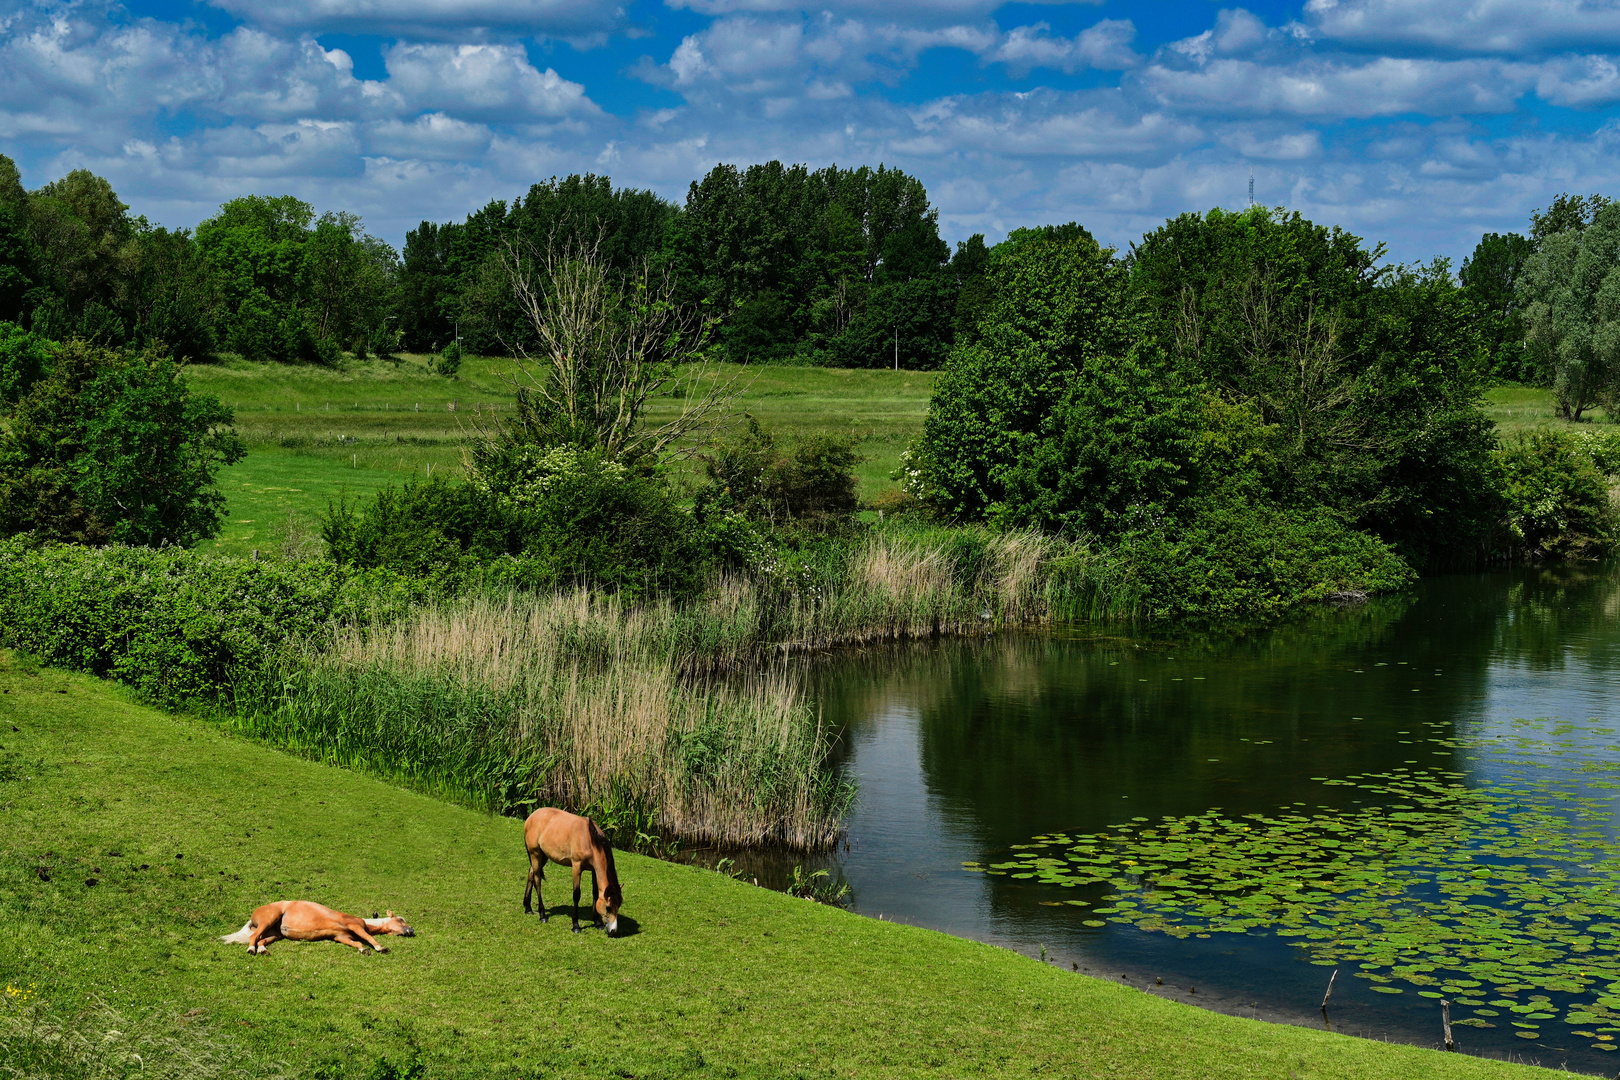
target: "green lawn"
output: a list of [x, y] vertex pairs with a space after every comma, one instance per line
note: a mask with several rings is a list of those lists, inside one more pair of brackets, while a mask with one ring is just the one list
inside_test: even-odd
[[[460, 475], [464, 441], [480, 425], [496, 423], [513, 402], [513, 361], [470, 357], [453, 380], [431, 373], [426, 357], [402, 356], [398, 362], [373, 360], [339, 369], [226, 361], [190, 367], [188, 377], [197, 388], [216, 395], [236, 411], [236, 425], [248, 448], [248, 458], [221, 473], [221, 486], [229, 501], [227, 523], [220, 536], [202, 547], [237, 554], [279, 546], [288, 533], [308, 535], [329, 503], [345, 494], [364, 497], [388, 482], [432, 474]], [[855, 437], [863, 460], [857, 471], [863, 499], [895, 485], [890, 478], [906, 445], [919, 433], [932, 388], [933, 373], [775, 367], [732, 369], [739, 377], [734, 426], [750, 413], [778, 434], [838, 433]], [[667, 398], [653, 401], [648, 414], [655, 421], [675, 406]]]
[[1600, 408], [1588, 410], [1579, 425], [1556, 417], [1551, 391], [1544, 388], [1507, 384], [1490, 388], [1486, 395], [1485, 411], [1504, 434], [1535, 427], [1587, 428], [1591, 426], [1606, 426], [1614, 422], [1606, 411]]
[[[814, 1077], [965, 1076], [1353, 1078], [1533, 1077], [1539, 1070], [1209, 1013], [983, 945], [813, 905], [693, 868], [620, 854], [629, 937], [569, 933], [566, 918], [544, 925], [520, 912], [525, 863], [519, 822], [480, 814], [222, 735], [199, 720], [169, 717], [126, 701], [112, 684], [26, 665], [0, 651], [0, 984], [36, 986], [39, 1002], [68, 1015], [96, 997], [119, 1009], [179, 1017], [265, 1061], [287, 1061], [294, 1075], [374, 1077], [378, 1058], [422, 1057], [426, 1080], [457, 1077]], [[262, 958], [217, 941], [265, 900], [304, 897], [363, 914], [392, 907], [414, 923], [418, 937], [390, 940], [391, 954], [362, 956], [332, 943], [280, 943]], [[555, 868], [546, 894], [554, 905], [565, 893]]]

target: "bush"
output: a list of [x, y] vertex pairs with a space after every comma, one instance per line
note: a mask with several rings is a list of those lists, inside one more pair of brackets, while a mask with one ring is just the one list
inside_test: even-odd
[[435, 372], [447, 377], [454, 377], [459, 370], [462, 358], [462, 351], [459, 342], [453, 341], [447, 345], [433, 362], [433, 368]]
[[1343, 597], [1358, 598], [1402, 588], [1415, 580], [1416, 575], [1392, 547], [1374, 537], [1349, 528], [1331, 512], [1319, 509], [1287, 510], [1265, 505], [1224, 503], [1203, 506], [1186, 527], [1154, 525], [1125, 534], [1118, 548], [1135, 613], [1149, 618], [1188, 617], [1207, 619], [1274, 614], [1294, 605]]
[[773, 435], [750, 416], [747, 434], [722, 444], [702, 458], [709, 483], [698, 495], [700, 517], [713, 510], [736, 512], [773, 525], [794, 522], [822, 529], [848, 517], [857, 509], [855, 466], [860, 461], [851, 438], [820, 435], [799, 438], [785, 448], [779, 447]]
[[154, 351], [138, 354], [101, 349], [78, 339], [58, 347], [49, 374], [35, 382], [11, 412], [9, 428], [0, 434], [0, 537], [28, 531], [42, 539], [92, 543], [174, 544], [187, 546], [218, 533], [226, 502], [214, 485], [218, 469], [242, 458], [244, 450], [231, 428], [232, 412], [212, 396], [192, 394], [178, 364]]
[[0, 639], [49, 663], [123, 681], [153, 703], [173, 707], [228, 698], [243, 674], [257, 670], [270, 652], [285, 642], [321, 632], [332, 620], [365, 621], [401, 614], [424, 589], [386, 571], [358, 574], [324, 563], [299, 563], [201, 555], [172, 548], [158, 550], [118, 546], [97, 549], [53, 545], [32, 549], [15, 539], [0, 542]]
[[1502, 524], [1504, 554], [1529, 557], [1596, 558], [1613, 551], [1617, 533], [1616, 513], [1604, 473], [1595, 459], [1613, 463], [1609, 441], [1595, 436], [1584, 445], [1574, 437], [1556, 430], [1525, 431], [1497, 453], [1508, 510]]
[[465, 485], [434, 481], [385, 487], [368, 505], [338, 505], [325, 517], [322, 531], [335, 560], [349, 566], [389, 569], [451, 583], [471, 576], [525, 588], [549, 588], [568, 583], [585, 583], [638, 595], [656, 592], [687, 593], [698, 586], [705, 560], [695, 521], [677, 507], [660, 483], [592, 453], [568, 448], [512, 450], [499, 460], [486, 462]]

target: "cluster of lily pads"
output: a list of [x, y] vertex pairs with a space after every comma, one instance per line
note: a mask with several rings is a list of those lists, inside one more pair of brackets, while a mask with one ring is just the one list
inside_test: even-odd
[[1560, 1020], [1598, 1049], [1614, 1051], [1620, 1031], [1620, 848], [1610, 828], [1614, 799], [1598, 793], [1620, 787], [1604, 778], [1615, 771], [1599, 748], [1615, 746], [1609, 728], [1517, 720], [1513, 733], [1489, 739], [1417, 738], [1480, 762], [1471, 786], [1463, 773], [1413, 762], [1385, 772], [1316, 779], [1325, 786], [1360, 789], [1364, 796], [1334, 807], [1293, 803], [1271, 812], [1229, 816], [1216, 809], [1185, 817], [1135, 818], [1094, 834], [1037, 836], [1004, 862], [965, 868], [1102, 895], [1058, 901], [1086, 910], [1085, 926], [1124, 924], [1181, 938], [1264, 931], [1289, 940], [1315, 965], [1351, 967], [1378, 992], [1450, 999], [1462, 1014], [1454, 1023], [1479, 1027], [1510, 1026], [1521, 1039], [1538, 1039], [1544, 1022]]

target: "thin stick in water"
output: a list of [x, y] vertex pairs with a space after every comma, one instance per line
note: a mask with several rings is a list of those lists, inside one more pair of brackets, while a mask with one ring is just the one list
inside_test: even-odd
[[1321, 1004], [1321, 1009], [1325, 1014], [1328, 1004], [1339, 969], [1336, 967], [1332, 974]]
[[1449, 1009], [1450, 1004], [1448, 1000], [1442, 999], [1440, 1003], [1442, 1010], [1444, 1045], [1445, 1051], [1455, 1051], [1456, 1047], [1453, 1037]]

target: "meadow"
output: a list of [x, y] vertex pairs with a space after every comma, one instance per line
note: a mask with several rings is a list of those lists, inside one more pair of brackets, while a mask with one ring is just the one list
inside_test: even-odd
[[[0, 653], [0, 985], [0, 1075], [343, 1078], [604, 1077], [1060, 1076], [1126, 1078], [1506, 1078], [1554, 1075], [1540, 1069], [1211, 1013], [1000, 949], [797, 900], [704, 869], [620, 854], [626, 897], [619, 940], [521, 914], [524, 867], [520, 822], [461, 808], [352, 772], [281, 754], [194, 718], [166, 715], [130, 702], [116, 686]], [[297, 895], [363, 914], [392, 907], [415, 925], [415, 939], [389, 939], [390, 954], [361, 956], [334, 944], [279, 943], [263, 958], [221, 943], [259, 902]], [[553, 868], [544, 893], [553, 908], [564, 898], [563, 876]]]
[[[229, 357], [189, 368], [191, 384], [231, 406], [249, 456], [221, 473], [220, 483], [230, 502], [223, 532], [201, 549], [236, 554], [278, 549], [289, 540], [306, 548], [330, 502], [368, 496], [385, 484], [418, 477], [462, 474], [462, 446], [479, 425], [496, 422], [514, 401], [513, 360], [469, 356], [453, 378], [433, 373], [426, 356], [402, 355], [395, 360], [352, 361], [337, 369], [305, 365], [253, 364]], [[763, 366], [741, 370], [732, 427], [751, 414], [778, 435], [841, 433], [857, 441], [859, 494], [865, 500], [896, 484], [890, 479], [906, 446], [920, 431], [935, 376], [930, 372]], [[674, 408], [672, 401], [654, 399], [647, 412], [653, 422]], [[699, 466], [689, 461], [678, 467], [678, 475], [696, 476]]]

